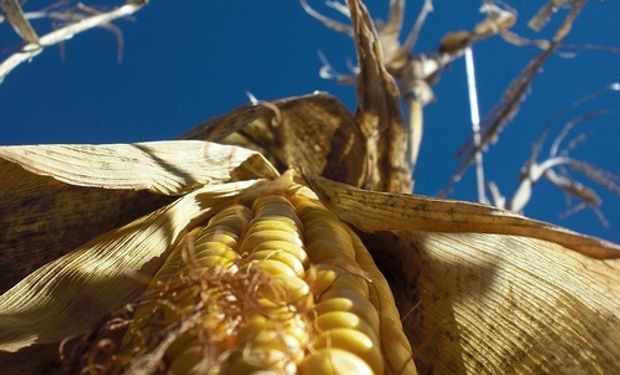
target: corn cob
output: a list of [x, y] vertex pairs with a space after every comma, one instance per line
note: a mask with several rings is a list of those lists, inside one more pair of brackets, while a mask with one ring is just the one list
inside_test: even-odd
[[410, 346], [403, 332], [390, 290], [359, 238], [306, 190], [296, 187], [246, 195], [213, 216], [207, 225], [193, 230], [187, 239], [173, 250], [151, 282], [139, 303], [116, 358], [134, 358], [121, 366], [144, 370], [147, 366], [135, 357], [157, 359], [150, 372], [158, 372], [165, 368], [167, 374], [244, 374], [248, 373], [311, 374], [415, 374]]

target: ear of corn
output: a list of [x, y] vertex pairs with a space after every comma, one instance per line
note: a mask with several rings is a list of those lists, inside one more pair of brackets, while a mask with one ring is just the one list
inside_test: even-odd
[[363, 244], [356, 235], [313, 197], [294, 189], [276, 189], [270, 193], [241, 198], [212, 217], [206, 226], [195, 229], [171, 252], [143, 295], [138, 299], [129, 326], [112, 355], [103, 356], [92, 351], [84, 355], [85, 363], [97, 363], [105, 369], [128, 368], [146, 373], [164, 370], [168, 374], [245, 374], [249, 373], [320, 374], [415, 374], [410, 346], [404, 334], [391, 292]]

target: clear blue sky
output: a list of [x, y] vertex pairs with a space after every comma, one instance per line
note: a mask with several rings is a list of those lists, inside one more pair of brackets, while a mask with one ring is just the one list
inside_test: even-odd
[[[18, 67], [0, 86], [0, 144], [73, 143], [113, 143], [168, 139], [173, 138], [208, 118], [228, 111], [246, 102], [245, 90], [249, 90], [260, 99], [273, 99], [323, 90], [338, 96], [351, 110], [355, 107], [354, 88], [319, 79], [317, 72], [321, 65], [317, 56], [319, 48], [340, 71], [346, 71], [346, 60], [356, 58], [353, 46], [347, 36], [326, 29], [303, 12], [297, 1], [198, 1], [186, 2], [154, 1], [135, 15], [135, 21], [119, 21], [125, 36], [124, 62], [117, 64], [114, 37], [104, 30], [93, 30], [79, 35], [65, 45], [65, 61], [61, 60], [59, 48], [49, 48], [29, 64]], [[502, 134], [500, 142], [485, 155], [487, 176], [498, 183], [503, 193], [510, 194], [515, 190], [518, 171], [545, 123], [565, 105], [597, 88], [620, 79], [620, 55], [604, 52], [582, 51], [572, 60], [554, 55], [534, 82], [532, 92], [518, 116]], [[453, 155], [469, 134], [469, 116], [463, 60], [458, 60], [443, 74], [439, 83], [434, 87], [437, 100], [426, 108], [425, 137], [417, 173], [416, 193], [434, 195], [443, 187], [458, 164]], [[538, 51], [534, 48], [516, 48], [496, 38], [475, 46], [481, 113], [487, 112], [496, 104], [504, 88]], [[528, 216], [561, 224], [570, 228], [620, 242], [620, 199], [598, 188], [604, 200], [602, 210], [611, 224], [611, 229], [604, 229], [591, 211], [585, 210], [563, 221], [559, 216], [566, 209], [564, 196], [548, 183], [543, 182], [535, 187], [533, 198], [525, 211]], [[620, 93], [610, 92], [585, 106], [577, 108], [564, 117], [564, 121], [597, 109], [608, 109], [607, 115], [582, 128], [589, 131], [589, 139], [574, 152], [574, 156], [620, 174], [619, 144], [620, 140]], [[590, 1], [566, 42], [620, 46], [620, 1]], [[481, 19], [476, 1], [435, 2], [435, 8], [424, 28], [416, 52], [433, 51], [442, 35], [449, 31], [470, 28]], [[512, 4], [520, 10], [516, 31], [527, 37], [537, 36], [525, 24], [543, 1], [520, 1]], [[471, 200], [476, 198], [471, 170], [452, 194], [454, 198]], [[0, 47], [14, 45], [17, 41], [6, 24], [0, 24]], [[374, 18], [386, 15], [387, 2], [368, 0]], [[409, 1], [406, 24], [411, 25], [422, 2]], [[542, 34], [547, 37], [562, 17], [560, 13]], [[26, 10], [36, 10], [42, 1], [26, 2]], [[310, 2], [329, 13], [318, 0]]]

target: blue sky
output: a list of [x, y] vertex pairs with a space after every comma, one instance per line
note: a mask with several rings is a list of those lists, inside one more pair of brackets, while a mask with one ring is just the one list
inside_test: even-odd
[[[135, 15], [134, 21], [119, 21], [125, 36], [124, 61], [118, 65], [113, 35], [103, 30], [93, 30], [79, 35], [65, 45], [64, 61], [58, 48], [50, 48], [31, 62], [14, 70], [0, 86], [0, 144], [75, 143], [120, 143], [173, 138], [206, 119], [226, 112], [247, 102], [246, 90], [265, 100], [304, 94], [317, 90], [327, 91], [338, 97], [352, 110], [355, 106], [354, 87], [320, 79], [317, 74], [321, 64], [316, 54], [319, 48], [340, 71], [347, 72], [346, 61], [356, 59], [350, 38], [325, 28], [304, 13], [297, 1], [288, 1], [249, 1], [243, 2], [201, 1], [178, 2], [154, 1]], [[485, 155], [486, 177], [496, 182], [504, 193], [510, 195], [516, 187], [519, 169], [529, 154], [531, 145], [547, 122], [564, 106], [598, 88], [620, 79], [620, 55], [597, 51], [579, 51], [573, 59], [554, 55], [534, 82], [532, 90], [519, 115], [501, 135], [500, 142]], [[425, 137], [420, 157], [416, 193], [434, 195], [442, 188], [458, 165], [454, 155], [469, 133], [469, 115], [463, 60], [458, 60], [447, 69], [434, 89], [437, 99], [426, 108]], [[475, 53], [481, 113], [486, 113], [497, 103], [504, 89], [538, 51], [532, 47], [517, 48], [495, 38], [476, 45]], [[620, 92], [609, 92], [586, 105], [573, 109], [561, 119], [566, 121], [594, 110], [607, 109], [609, 113], [581, 128], [590, 136], [572, 155], [620, 174], [619, 142]], [[611, 224], [609, 229], [603, 228], [591, 211], [586, 210], [565, 219], [559, 217], [566, 209], [565, 197], [547, 182], [535, 186], [532, 199], [525, 212], [528, 216], [557, 223], [576, 230], [620, 242], [620, 198], [598, 189], [604, 201], [602, 210]], [[592, 43], [620, 47], [620, 1], [590, 1], [566, 41], [570, 43]], [[429, 17], [414, 52], [435, 51], [439, 40], [446, 32], [470, 28], [481, 19], [476, 1], [435, 2], [435, 10]], [[515, 31], [526, 37], [539, 36], [526, 27], [527, 21], [544, 1], [522, 1], [511, 4], [521, 11]], [[453, 192], [452, 198], [471, 200], [476, 198], [471, 170]], [[0, 24], [0, 48], [15, 45], [18, 41], [6, 24]], [[388, 1], [369, 1], [368, 5], [374, 17], [384, 17]], [[406, 25], [412, 24], [422, 1], [408, 3]], [[547, 36], [557, 26], [564, 13], [560, 12], [540, 36]], [[26, 10], [36, 10], [42, 1], [26, 2]], [[329, 13], [317, 0], [310, 3]]]

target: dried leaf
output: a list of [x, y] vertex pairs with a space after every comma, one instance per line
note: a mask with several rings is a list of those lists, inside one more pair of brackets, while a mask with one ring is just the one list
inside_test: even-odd
[[[255, 177], [275, 177], [278, 173], [258, 153], [238, 147], [199, 141], [163, 141], [129, 144], [99, 145], [49, 145], [0, 147], [0, 158], [12, 162], [37, 175], [51, 176], [57, 180], [71, 185], [111, 189], [147, 190], [155, 193], [167, 195], [180, 195], [204, 185], [230, 181], [237, 170], [246, 170], [245, 162], [257, 167]], [[257, 163], [255, 157], [261, 161]]]
[[273, 117], [275, 117], [275, 113], [266, 106], [251, 104], [247, 104], [223, 115], [209, 119], [178, 137], [178, 139], [185, 140], [201, 140], [218, 142], [235, 133], [252, 123], [259, 120], [267, 122], [271, 122]]
[[35, 374], [58, 375], [64, 375], [59, 357], [59, 353], [58, 343], [52, 344], [36, 345], [23, 349], [16, 353], [0, 352], [0, 367], [5, 373], [12, 374]]
[[0, 350], [12, 352], [34, 344], [55, 342], [87, 330], [105, 314], [125, 303], [144, 287], [135, 274], [150, 275], [157, 269], [162, 255], [179, 240], [190, 224], [207, 217], [213, 207], [255, 183], [255, 181], [244, 181], [205, 187], [182, 197], [173, 203], [125, 226], [107, 233], [36, 270], [0, 297]]
[[553, 42], [561, 42], [570, 31], [574, 22], [581, 11], [585, 5], [587, 0], [567, 0], [570, 9], [568, 14], [562, 23], [557, 30], [553, 38]]
[[391, 67], [398, 64], [400, 62], [394, 61], [398, 58], [407, 59], [409, 51], [403, 51], [399, 40], [403, 25], [404, 18], [405, 4], [405, 0], [390, 0], [389, 11], [387, 20], [385, 24], [381, 22], [377, 21], [375, 25], [385, 61], [385, 65]]
[[129, 222], [170, 202], [171, 198], [160, 194], [179, 195], [205, 184], [230, 181], [233, 177], [248, 179], [265, 176], [275, 176], [275, 172], [260, 155], [248, 150], [196, 141], [158, 142], [129, 145], [89, 146], [85, 145], [13, 146], [0, 148], [0, 294], [36, 268], [99, 235]]
[[565, 0], [549, 0], [544, 6], [540, 8], [536, 14], [532, 17], [528, 23], [528, 26], [535, 31], [538, 32], [547, 24], [552, 14], [561, 6], [567, 1]]
[[37, 44], [39, 43], [39, 39], [35, 31], [32, 27], [29, 21], [25, 17], [19, 2], [16, 0], [0, 0], [0, 6], [4, 12], [9, 22], [18, 35], [25, 41], [30, 43]]
[[429, 13], [433, 11], [433, 7], [432, 0], [425, 0], [420, 11], [412, 28], [406, 38], [402, 46], [403, 52], [409, 53], [413, 48], [415, 46], [421, 31], [423, 25]]
[[501, 100], [481, 122], [481, 143], [475, 144], [471, 139], [459, 150], [458, 155], [461, 159], [461, 163], [448, 185], [441, 191], [440, 196], [444, 196], [449, 193], [454, 183], [460, 180], [465, 171], [474, 160], [477, 153], [486, 150], [489, 144], [496, 142], [500, 133], [518, 112], [522, 103], [530, 90], [532, 81], [547, 60], [558, 47], [560, 43], [570, 31], [573, 23], [585, 4], [586, 0], [573, 0], [570, 11], [556, 31], [552, 41], [542, 53], [530, 61], [527, 66], [517, 78], [513, 80], [502, 96]]
[[394, 79], [387, 71], [384, 65], [381, 43], [367, 9], [360, 0], [349, 0], [348, 4], [350, 9], [360, 70], [358, 77], [357, 89], [358, 109], [356, 115], [356, 120], [366, 139], [367, 145], [367, 174], [364, 188], [376, 190], [409, 192], [411, 189], [411, 172], [410, 165], [406, 162], [407, 132], [403, 123], [400, 111], [399, 100], [400, 92]]
[[364, 171], [364, 165], [365, 145], [362, 135], [349, 111], [335, 98], [326, 94], [318, 93], [310, 95], [279, 100], [271, 103], [278, 109], [282, 118], [280, 122], [273, 122], [275, 114], [273, 109], [260, 105], [248, 105], [240, 107], [228, 114], [209, 120], [181, 136], [180, 139], [199, 139], [243, 146], [260, 152], [282, 171], [292, 166], [299, 167], [311, 174], [320, 174], [335, 180], [346, 182], [353, 185], [361, 184]]
[[403, 24], [404, 16], [405, 0], [390, 0], [389, 13], [387, 22], [381, 31], [386, 35], [390, 35], [392, 38], [397, 39], [399, 38]]
[[0, 294], [37, 268], [101, 234], [123, 225], [164, 205], [171, 202], [172, 198], [144, 191], [99, 189], [73, 186], [62, 183], [50, 177], [35, 175], [12, 163], [0, 159]]
[[620, 197], [620, 176], [614, 174], [608, 171], [604, 170], [586, 162], [576, 160], [572, 160], [568, 165], [573, 169], [583, 174], [593, 181]]
[[308, 178], [314, 190], [324, 202], [344, 221], [351, 223], [362, 231], [371, 232], [391, 230], [435, 232], [459, 232], [490, 233], [538, 238], [550, 242], [554, 242], [593, 258], [606, 259], [620, 258], [620, 246], [604, 240], [576, 233], [564, 228], [543, 222], [530, 219], [511, 212], [480, 204], [431, 198], [404, 194], [373, 192], [355, 188], [319, 177]]
[[[460, 234], [430, 233], [414, 232], [412, 236], [412, 250], [420, 257], [418, 285], [419, 298], [415, 303], [415, 318], [404, 321], [408, 333], [412, 334], [416, 364], [421, 373], [571, 373], [610, 374], [620, 372], [620, 358], [617, 354], [617, 343], [620, 339], [620, 260], [598, 260], [581, 256], [558, 245], [530, 238], [500, 235], [464, 233]], [[394, 277], [410, 272], [404, 265]], [[378, 258], [382, 253], [374, 253]]]

